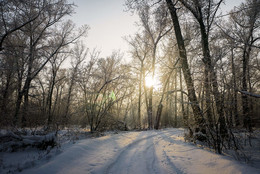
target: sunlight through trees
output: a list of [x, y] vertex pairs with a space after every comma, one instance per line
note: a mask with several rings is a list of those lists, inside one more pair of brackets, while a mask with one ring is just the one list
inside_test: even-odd
[[[110, 55], [103, 57], [99, 55], [103, 50], [89, 49], [86, 37], [91, 26], [85, 25], [78, 27], [67, 17], [73, 14], [76, 6], [65, 0], [30, 0], [26, 1], [12, 0], [1, 0], [0, 5], [0, 128], [30, 128], [43, 127], [47, 131], [52, 131], [76, 125], [89, 129], [92, 133], [109, 130], [135, 130], [158, 129], [168, 127], [183, 127], [189, 131], [185, 136], [190, 141], [202, 141], [219, 153], [228, 148], [239, 149], [239, 144], [233, 133], [238, 129], [247, 132], [250, 138], [252, 131], [260, 125], [259, 116], [260, 72], [260, 0], [247, 0], [226, 14], [221, 14], [221, 6], [225, 5], [223, 0], [125, 0], [126, 9], [138, 15], [139, 19], [136, 23], [138, 30], [132, 35], [123, 37], [128, 46], [128, 52], [113, 51]], [[124, 61], [126, 54], [130, 56], [132, 60]], [[63, 66], [66, 62], [70, 66]]]

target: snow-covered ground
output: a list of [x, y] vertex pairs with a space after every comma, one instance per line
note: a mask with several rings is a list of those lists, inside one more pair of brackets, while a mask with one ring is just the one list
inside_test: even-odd
[[[69, 173], [74, 174], [89, 173], [98, 174], [102, 173], [113, 174], [119, 173], [120, 174], [128, 173], [139, 174], [166, 174], [175, 173], [180, 174], [184, 173], [191, 174], [212, 174], [217, 173], [226, 174], [237, 174], [241, 173], [250, 174], [260, 174], [260, 169], [252, 167], [242, 162], [236, 161], [230, 157], [219, 155], [189, 143], [185, 143], [183, 137], [183, 129], [166, 129], [164, 130], [156, 131], [128, 132], [115, 134], [113, 133], [97, 138], [91, 138], [79, 140], [75, 144], [69, 143], [60, 150], [50, 153], [53, 156], [43, 155], [41, 156], [45, 157], [32, 164], [28, 163], [27, 169], [23, 169], [21, 173], [28, 174], [52, 174], [57, 173], [64, 174]], [[15, 158], [15, 154], [9, 153], [2, 153], [2, 157], [11, 160], [16, 160], [21, 162], [19, 158]], [[29, 154], [28, 158], [34, 157]]]

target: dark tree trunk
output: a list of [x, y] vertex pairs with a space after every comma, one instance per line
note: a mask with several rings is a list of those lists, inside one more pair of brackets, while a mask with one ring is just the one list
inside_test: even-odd
[[[177, 92], [175, 92], [174, 95], [174, 127], [177, 127], [178, 125], [177, 116], [178, 118], [177, 105]], [[174, 83], [174, 90], [177, 91], [177, 70], [175, 70]]]
[[[242, 94], [242, 98], [243, 116], [243, 125], [247, 130], [251, 131], [252, 129], [251, 125], [251, 121], [249, 113], [249, 107], [248, 96], [244, 94]], [[247, 71], [248, 65], [249, 55], [251, 48], [250, 50], [250, 46], [248, 50], [247, 51], [247, 47], [245, 44], [243, 54], [242, 67], [243, 65], [242, 85], [243, 91], [248, 91], [247, 80], [247, 75], [248, 69]]]
[[1, 111], [0, 118], [1, 119], [0, 123], [6, 124], [4, 125], [11, 124], [9, 123], [3, 123], [4, 121], [7, 117], [9, 113], [8, 112], [9, 110], [7, 109], [9, 101], [11, 91], [10, 90], [11, 86], [11, 82], [12, 74], [14, 73], [8, 73], [7, 76], [7, 78], [4, 90], [3, 89], [2, 99], [0, 107], [0, 113]]
[[233, 98], [232, 96], [233, 101], [232, 103], [233, 109], [232, 109], [234, 113], [235, 125], [235, 126], [239, 126], [240, 125], [238, 112], [238, 108], [237, 93], [238, 92], [237, 89], [236, 74], [235, 69], [234, 58], [234, 54], [233, 50], [234, 51], [232, 47], [231, 52], [231, 60], [232, 68], [231, 66], [232, 70], [233, 84]]
[[47, 114], [48, 116], [47, 124], [48, 128], [49, 128], [52, 123], [52, 99], [53, 93], [55, 82], [56, 76], [56, 72], [54, 72], [53, 75], [49, 89], [49, 92], [47, 101], [48, 105], [47, 103], [48, 110], [47, 108], [48, 112]]
[[142, 78], [143, 70], [143, 62], [141, 62], [140, 76], [139, 79], [139, 87], [138, 102], [138, 125], [140, 130], [142, 126], [141, 123], [141, 102], [142, 96], [141, 98], [142, 94], [141, 95], [142, 91], [142, 82], [143, 76]]
[[[148, 107], [149, 109], [148, 98], [146, 85], [143, 85], [145, 97], [145, 101], [146, 107], [147, 115], [149, 114], [149, 110]], [[143, 84], [145, 84], [145, 71], [143, 71], [143, 78], [142, 81], [143, 79]], [[148, 121], [148, 129], [149, 127], [149, 120]], [[149, 119], [149, 117], [147, 118]]]
[[205, 101], [206, 109], [205, 107], [207, 118], [210, 125], [212, 122], [212, 115], [211, 102], [212, 104], [211, 97], [210, 87], [209, 78], [209, 72], [206, 67], [204, 70], [204, 86], [205, 94], [204, 92], [205, 96]]
[[170, 78], [172, 74], [173, 70], [169, 73], [169, 74], [165, 82], [163, 89], [161, 98], [158, 105], [156, 117], [155, 124], [154, 128], [158, 130], [160, 125], [161, 116], [163, 107], [162, 102], [163, 102], [165, 93], [169, 83]]
[[[181, 92], [181, 106], [183, 121], [184, 127], [188, 127], [188, 120], [187, 116], [185, 112], [184, 103], [184, 99], [183, 92]], [[180, 90], [183, 91], [182, 76], [181, 68], [180, 70], [179, 68], [180, 72], [179, 70], [180, 80]]]
[[[221, 99], [221, 95], [218, 89], [218, 85], [216, 73], [215, 74], [214, 68], [212, 65], [209, 47], [208, 39], [208, 35], [206, 32], [206, 28], [204, 24], [202, 19], [198, 19], [200, 26], [201, 35], [201, 39], [203, 55], [203, 60], [205, 67], [205, 77], [206, 79], [210, 78], [209, 79], [208, 81], [211, 83], [212, 87], [212, 90], [214, 97], [220, 125], [220, 129], [224, 131], [225, 129], [225, 121], [224, 116], [223, 107]], [[208, 88], [211, 86], [206, 83], [205, 84]], [[210, 90], [205, 88], [206, 92]], [[206, 93], [206, 95], [210, 95], [208, 94]]]
[[204, 121], [202, 113], [200, 108], [198, 102], [195, 92], [194, 85], [188, 63], [187, 59], [186, 50], [184, 43], [183, 37], [181, 31], [178, 18], [176, 11], [176, 9], [172, 1], [170, 0], [166, 0], [167, 5], [170, 12], [174, 28], [179, 51], [181, 66], [182, 64], [182, 69], [185, 81], [187, 86], [188, 94], [189, 101], [191, 102], [191, 107], [192, 107], [195, 119], [195, 121], [200, 128], [203, 129], [204, 127]]
[[152, 108], [153, 100], [153, 87], [151, 86], [149, 90], [148, 106], [148, 125], [149, 129], [152, 129], [153, 127], [153, 106]]
[[24, 94], [20, 91], [19, 90], [16, 102], [16, 104], [14, 116], [14, 120], [13, 124], [16, 126], [18, 126], [19, 118], [20, 109], [22, 101], [23, 95]]
[[161, 116], [163, 107], [162, 102], [161, 100], [158, 106], [156, 117], [155, 126], [154, 127], [157, 131], [159, 129]]

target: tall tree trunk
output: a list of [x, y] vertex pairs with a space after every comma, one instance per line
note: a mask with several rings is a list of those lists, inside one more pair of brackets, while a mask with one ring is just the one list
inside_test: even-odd
[[240, 125], [238, 111], [238, 107], [237, 92], [236, 74], [235, 70], [234, 55], [234, 49], [232, 46], [231, 51], [231, 60], [232, 68], [231, 66], [232, 70], [233, 90], [233, 98], [232, 96], [233, 101], [232, 103], [233, 109], [232, 109], [234, 113], [235, 125], [235, 126], [239, 126]]
[[[188, 120], [187, 116], [185, 112], [184, 103], [184, 99], [183, 92], [181, 92], [181, 106], [183, 121], [184, 127], [188, 127]], [[182, 75], [181, 69], [180, 67], [179, 69], [180, 83], [180, 90], [183, 91]]]
[[189, 100], [191, 103], [191, 105], [193, 112], [196, 124], [201, 128], [199, 129], [204, 129], [204, 121], [203, 116], [201, 110], [199, 106], [194, 87], [194, 84], [192, 79], [191, 74], [189, 67], [186, 53], [186, 49], [184, 43], [183, 37], [181, 31], [178, 18], [176, 11], [176, 9], [172, 1], [173, 0], [166, 0], [167, 5], [170, 12], [174, 28], [178, 47], [179, 51], [181, 66], [182, 64], [182, 69], [187, 88], [188, 92], [188, 96]]
[[23, 95], [22, 91], [19, 91], [18, 94], [16, 102], [16, 105], [14, 115], [14, 123], [13, 121], [14, 126], [18, 126], [19, 121], [19, 117], [20, 109], [22, 101]]
[[[228, 120], [229, 127], [233, 127], [233, 121], [234, 123], [233, 114], [233, 109], [234, 107], [232, 103], [232, 106], [227, 108], [226, 110], [225, 108], [226, 112], [225, 110], [226, 115], [229, 115], [227, 120]], [[233, 104], [234, 100], [232, 96], [232, 93], [230, 87], [226, 87], [228, 88], [225, 93], [224, 89], [223, 91], [223, 95], [224, 97], [227, 92], [227, 101], [232, 101]]]
[[[145, 97], [145, 101], [147, 114], [148, 115], [149, 111], [148, 107], [149, 109], [148, 98], [147, 89], [145, 83], [145, 71], [143, 71], [143, 80], [142, 78], [143, 82], [144, 85], [143, 85]], [[148, 118], [148, 129], [149, 127], [149, 116]]]
[[64, 125], [66, 125], [68, 123], [69, 119], [69, 110], [71, 102], [72, 92], [74, 84], [73, 79], [69, 87], [67, 99], [65, 109], [64, 119], [63, 122], [64, 120]]
[[[153, 85], [152, 85], [149, 90], [148, 108], [148, 123], [149, 129], [153, 129], [153, 89], [154, 89]], [[156, 52], [157, 43], [154, 43], [152, 57], [153, 58], [152, 61], [152, 79], [154, 79], [155, 75], [155, 68]]]
[[209, 80], [209, 72], [207, 68], [205, 68], [204, 71], [204, 86], [205, 94], [204, 92], [205, 96], [204, 94], [205, 97], [206, 113], [208, 121], [211, 126], [212, 123], [212, 117], [211, 102], [212, 104], [211, 98], [211, 94], [210, 90], [211, 91]]
[[154, 128], [158, 130], [159, 129], [161, 117], [163, 106], [162, 104], [166, 90], [169, 83], [170, 78], [172, 74], [173, 70], [169, 73], [169, 74], [165, 82], [163, 89], [161, 98], [158, 105], [157, 111], [155, 124]]
[[[22, 82], [23, 72], [20, 72], [17, 70], [18, 77], [17, 82], [17, 96], [15, 105], [15, 109], [13, 119], [13, 124], [14, 126], [18, 126], [19, 120], [19, 114], [22, 101], [23, 96], [22, 89]], [[16, 61], [17, 64], [16, 64], [18, 68], [18, 64]]]
[[47, 112], [48, 118], [47, 123], [48, 129], [52, 123], [52, 99], [53, 93], [55, 82], [56, 76], [56, 72], [53, 72], [53, 77], [52, 75], [51, 83], [49, 88], [49, 92], [47, 101], [48, 113]]
[[141, 62], [140, 76], [139, 79], [139, 87], [138, 102], [138, 125], [140, 130], [142, 126], [141, 123], [141, 97], [142, 99], [141, 95], [142, 97], [141, 91], [142, 93], [142, 82], [143, 76], [142, 78], [143, 70], [143, 62]]
[[26, 120], [28, 119], [26, 119], [28, 115], [29, 99], [29, 89], [26, 88], [25, 92], [24, 93], [24, 102], [22, 114], [21, 123], [21, 127], [25, 127], [26, 125]]
[[[243, 67], [242, 84], [243, 91], [248, 91], [247, 82], [247, 71], [248, 73], [247, 67], [248, 69], [249, 54], [251, 50], [251, 47], [248, 48], [248, 51], [247, 49], [247, 45], [244, 46], [243, 55], [242, 65]], [[242, 94], [242, 98], [243, 116], [243, 126], [250, 131], [252, 130], [251, 123], [251, 121], [249, 113], [248, 96], [244, 94]]]
[[177, 127], [178, 125], [177, 116], [178, 118], [177, 105], [177, 69], [175, 69], [174, 84], [174, 88], [175, 92], [174, 95], [175, 93], [174, 98], [174, 127]]
[[223, 136], [225, 135], [227, 131], [226, 128], [224, 115], [223, 108], [223, 104], [221, 99], [221, 95], [218, 89], [218, 87], [217, 76], [211, 61], [211, 57], [210, 52], [208, 38], [208, 34], [202, 18], [201, 10], [200, 8], [198, 9], [201, 17], [197, 17], [198, 23], [199, 21], [201, 36], [201, 40], [203, 56], [203, 62], [205, 66], [205, 72], [206, 80], [209, 76], [209, 81], [212, 87], [212, 91], [215, 101], [218, 116], [219, 130], [221, 135]]
[[[165, 111], [166, 110], [164, 122], [165, 120], [165, 122], [164, 126], [167, 127], [169, 126], [170, 118], [169, 120], [170, 107], [171, 107], [169, 98], [169, 94], [167, 91], [166, 101], [166, 107]], [[170, 81], [167, 86], [167, 90], [168, 92], [170, 88]]]
[[153, 88], [152, 85], [149, 89], [148, 104], [148, 125], [149, 129], [152, 129], [153, 127], [153, 106], [152, 108], [153, 102]]
[[11, 81], [12, 73], [8, 73], [7, 76], [5, 87], [3, 91], [2, 100], [0, 104], [0, 110], [1, 114], [0, 115], [0, 120], [1, 118], [0, 124], [3, 124], [6, 125], [11, 123], [4, 122], [6, 119], [8, 115], [7, 108], [8, 107], [7, 104], [9, 103], [10, 91]]
[[33, 65], [35, 58], [35, 48], [34, 44], [33, 37], [34, 36], [30, 35], [30, 44], [29, 55], [28, 70], [27, 75], [22, 92], [24, 96], [24, 100], [23, 111], [22, 115], [21, 126], [24, 127], [26, 126], [26, 117], [28, 114], [29, 96], [29, 91], [33, 75], [32, 73], [33, 69]]
[[[252, 131], [252, 119], [254, 107], [253, 104], [253, 99], [251, 96], [249, 99], [249, 130]], [[249, 64], [247, 70], [248, 70], [247, 75], [248, 83], [249, 93], [250, 93], [254, 92], [252, 90], [252, 85], [250, 75], [250, 71]]]
[[69, 113], [72, 96], [72, 94], [74, 87], [78, 71], [78, 68], [79, 66], [82, 61], [83, 60], [77, 60], [77, 62], [75, 66], [72, 71], [72, 76], [71, 74], [70, 82], [69, 86], [67, 99], [65, 109], [65, 114], [63, 119], [65, 126], [68, 123], [69, 119]]
[[[54, 102], [53, 106], [52, 113], [51, 112], [52, 117], [55, 115], [53, 114], [58, 115], [56, 111], [55, 113], [57, 106], [58, 105], [59, 105], [58, 101], [60, 100], [59, 97], [59, 93], [60, 87], [56, 87], [56, 93]], [[52, 119], [53, 122], [53, 118]]]
[[29, 91], [32, 78], [31, 80], [30, 76], [29, 74], [25, 82], [23, 90], [24, 100], [23, 110], [22, 115], [21, 126], [24, 127], [26, 126], [26, 118], [28, 114], [29, 100]]

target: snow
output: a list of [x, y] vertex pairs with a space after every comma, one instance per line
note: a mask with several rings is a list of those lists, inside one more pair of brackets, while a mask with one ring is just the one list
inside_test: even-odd
[[[224, 155], [219, 155], [190, 143], [185, 142], [183, 136], [184, 129], [165, 129], [158, 131], [143, 131], [121, 132], [116, 134], [112, 132], [104, 136], [97, 138], [89, 138], [76, 141], [62, 146], [61, 150], [54, 149], [37, 156], [36, 151], [16, 152], [12, 153], [8, 152], [0, 152], [2, 160], [0, 164], [4, 164], [7, 169], [9, 164], [19, 168], [13, 172], [21, 171], [22, 174], [38, 174], [55, 173], [59, 174], [90, 173], [97, 174], [101, 173], [114, 174], [120, 173], [121, 174], [128, 173], [141, 174], [159, 174], [172, 173], [180, 174], [184, 173], [191, 174], [215, 173], [230, 174], [236, 173], [237, 174], [259, 174], [260, 170], [240, 161], [236, 161], [232, 158]], [[0, 173], [9, 173], [5, 170], [0, 170]]]

